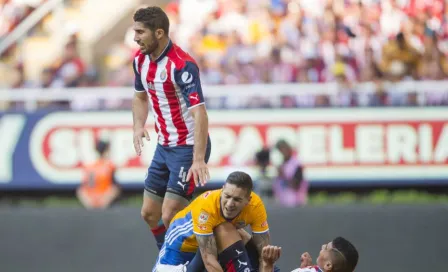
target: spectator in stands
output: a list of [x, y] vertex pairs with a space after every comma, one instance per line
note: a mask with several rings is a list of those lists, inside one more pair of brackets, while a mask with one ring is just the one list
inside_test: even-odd
[[75, 39], [66, 44], [64, 52], [61, 60], [56, 63], [55, 68], [55, 74], [54, 79], [52, 85], [55, 87], [77, 87], [81, 82], [83, 76], [85, 72], [85, 65], [83, 61], [80, 57], [78, 52], [76, 39]]
[[308, 182], [305, 180], [304, 175], [303, 167], [297, 158], [297, 157], [289, 143], [284, 140], [277, 141], [276, 148], [279, 150], [283, 157], [283, 162], [278, 169], [278, 176], [274, 184], [274, 192], [276, 200], [284, 206], [292, 207], [306, 204], [308, 195]]
[[390, 41], [384, 45], [382, 53], [383, 57], [381, 64], [381, 69], [388, 79], [392, 81], [404, 80], [407, 76], [418, 80], [422, 63], [422, 57], [420, 53], [413, 47], [410, 44], [406, 39], [404, 33], [400, 33], [396, 35], [396, 38]]
[[85, 208], [90, 209], [104, 209], [109, 207], [120, 195], [120, 189], [115, 178], [115, 171], [116, 169], [109, 157], [109, 142], [99, 141], [96, 146], [96, 149], [99, 155], [99, 159], [92, 164], [85, 166], [83, 170], [84, 174], [81, 186], [77, 190], [77, 197]]

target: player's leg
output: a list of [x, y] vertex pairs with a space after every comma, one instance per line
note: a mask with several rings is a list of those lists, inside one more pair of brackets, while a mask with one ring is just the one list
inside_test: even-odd
[[[260, 261], [259, 263], [260, 257], [260, 255], [256, 246], [253, 240], [252, 241], [252, 236], [246, 231], [243, 229], [238, 229], [238, 232], [244, 242], [247, 253], [251, 262], [252, 268], [253, 266], [254, 271], [258, 271], [259, 269]], [[281, 270], [276, 266], [274, 266], [274, 272], [277, 272]]]
[[167, 183], [169, 176], [169, 172], [165, 162], [165, 156], [163, 152], [162, 147], [158, 144], [152, 162], [148, 170], [148, 174], [145, 180], [145, 185], [142, 209], [141, 210], [141, 215], [150, 228], [156, 240], [158, 248], [160, 249], [163, 243], [166, 231], [166, 228], [161, 219], [162, 213], [162, 205], [166, 190]]
[[221, 265], [225, 271], [247, 272], [252, 271], [252, 268], [250, 260], [245, 249], [244, 243], [240, 235], [234, 226], [230, 223], [227, 222], [222, 224], [215, 228], [214, 233], [217, 245], [218, 253], [218, 258]]
[[[167, 164], [170, 174], [166, 193], [162, 209], [162, 219], [166, 227], [167, 226], [176, 213], [184, 208], [190, 201], [195, 190], [195, 185], [193, 179], [187, 182], [186, 178], [189, 170], [193, 162], [193, 146], [181, 146], [177, 147], [166, 147]], [[207, 163], [210, 156], [211, 147], [208, 143], [205, 156], [205, 160]]]

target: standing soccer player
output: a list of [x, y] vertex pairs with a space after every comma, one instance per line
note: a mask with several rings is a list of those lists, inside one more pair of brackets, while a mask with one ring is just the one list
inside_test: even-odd
[[195, 186], [203, 185], [209, 180], [209, 172], [206, 164], [209, 158], [211, 148], [208, 133], [208, 118], [204, 102], [199, 74], [199, 68], [191, 56], [172, 42], [169, 37], [169, 19], [163, 10], [158, 7], [146, 7], [136, 11], [133, 18], [135, 35], [134, 40], [141, 47], [135, 57], [133, 64], [135, 75], [135, 91], [132, 108], [133, 114], [134, 147], [138, 155], [142, 154], [143, 138], [149, 141], [149, 135], [145, 127], [150, 103], [155, 121], [155, 128], [158, 135], [158, 142], [152, 162], [148, 170], [141, 213], [143, 218], [150, 227], [160, 250], [163, 243], [166, 229], [174, 215], [188, 204], [191, 199]]

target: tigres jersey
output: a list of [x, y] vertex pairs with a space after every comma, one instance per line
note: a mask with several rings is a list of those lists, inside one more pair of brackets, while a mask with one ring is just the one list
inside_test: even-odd
[[[178, 212], [171, 222], [165, 237], [165, 242], [161, 252], [160, 263], [165, 264], [171, 264], [170, 260], [176, 259], [179, 255], [178, 252], [187, 253], [195, 253], [198, 248], [198, 244], [196, 240], [196, 235], [213, 235], [213, 229], [222, 223], [227, 221], [222, 215], [220, 201], [221, 189], [206, 192], [199, 196], [185, 208], [182, 211]], [[240, 214], [230, 222], [237, 228], [242, 228], [250, 224], [253, 233], [263, 233], [268, 231], [267, 215], [264, 204], [259, 196], [252, 192], [250, 201], [246, 207], [244, 207]]]

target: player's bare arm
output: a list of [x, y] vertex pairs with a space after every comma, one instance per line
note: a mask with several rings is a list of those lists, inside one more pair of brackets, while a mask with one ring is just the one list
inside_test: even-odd
[[204, 264], [205, 267], [208, 272], [223, 272], [223, 270], [219, 264], [217, 254], [218, 256], [216, 241], [214, 235], [210, 235], [206, 236], [196, 236], [196, 237], [200, 250]]
[[141, 155], [143, 144], [143, 138], [149, 141], [150, 140], [149, 136], [148, 131], [144, 128], [148, 114], [148, 96], [146, 92], [135, 92], [132, 105], [133, 121], [133, 133], [134, 131], [133, 139], [134, 147], [137, 154], [139, 156]]
[[263, 257], [262, 259], [263, 253], [263, 248], [269, 245], [270, 241], [270, 235], [268, 230], [267, 232], [263, 233], [253, 233], [253, 238], [252, 238], [255, 244], [259, 254], [260, 258], [259, 263], [260, 261], [260, 267], [262, 267], [263, 263]]
[[196, 186], [205, 185], [210, 178], [209, 171], [206, 163], [205, 162], [205, 156], [207, 144], [208, 136], [208, 117], [205, 105], [202, 104], [191, 109], [190, 111], [193, 117], [195, 125], [194, 140], [194, 146], [193, 163], [189, 171], [187, 177], [187, 181], [193, 176]]

